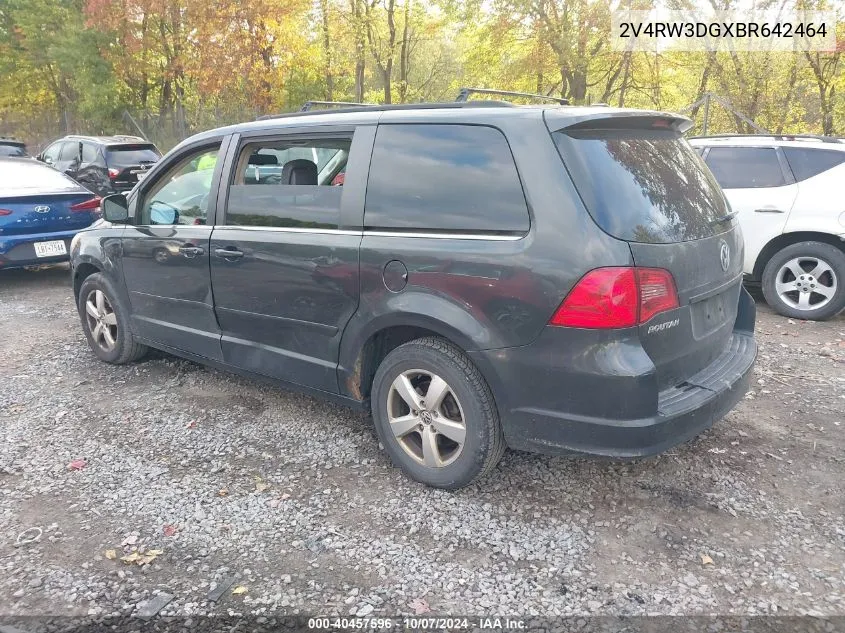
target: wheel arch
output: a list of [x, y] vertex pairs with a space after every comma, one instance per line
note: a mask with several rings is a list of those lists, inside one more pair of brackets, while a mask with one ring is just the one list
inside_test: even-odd
[[808, 241], [815, 241], [829, 244], [845, 252], [845, 241], [834, 235], [829, 233], [810, 231], [797, 231], [795, 232], [783, 233], [770, 240], [761, 250], [756, 259], [752, 274], [752, 281], [761, 281], [764, 269], [767, 264], [775, 254], [784, 248], [796, 243]]
[[93, 274], [102, 272], [102, 268], [88, 261], [84, 261], [75, 267], [73, 275], [73, 286], [74, 298], [78, 304], [80, 290], [85, 280], [86, 279]]
[[[437, 318], [418, 313], [389, 314], [373, 320], [351, 340], [345, 340], [346, 345], [342, 346], [338, 374], [339, 385], [341, 393], [358, 400], [365, 400], [369, 398], [374, 376], [379, 364], [392, 350], [409, 341], [432, 336], [442, 338], [464, 352], [477, 348], [471, 338], [453, 326]], [[489, 384], [495, 395], [497, 390], [490, 381], [489, 373], [473, 359], [472, 360]]]

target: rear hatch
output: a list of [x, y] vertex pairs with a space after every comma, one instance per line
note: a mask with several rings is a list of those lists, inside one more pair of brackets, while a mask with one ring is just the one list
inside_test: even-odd
[[107, 146], [105, 152], [105, 157], [110, 179], [115, 189], [122, 191], [129, 191], [152, 167], [160, 159], [161, 155], [155, 146], [149, 143], [138, 143], [134, 144], [123, 144]]
[[[604, 232], [629, 244], [635, 266], [667, 269], [674, 279], [680, 307], [656, 315], [638, 326], [641, 343], [655, 365], [660, 389], [681, 384], [715, 360], [730, 345], [742, 282], [743, 238], [722, 191], [703, 161], [681, 136], [688, 123], [687, 119], [658, 114], [617, 113], [586, 120], [561, 128], [550, 123], [552, 135], [569, 172], [589, 213]], [[644, 296], [649, 290], [644, 285], [640, 290]]]
[[34, 161], [23, 160], [19, 161], [8, 161], [0, 163], [0, 237], [27, 234], [69, 231], [87, 227], [100, 217], [96, 196], [59, 172]]

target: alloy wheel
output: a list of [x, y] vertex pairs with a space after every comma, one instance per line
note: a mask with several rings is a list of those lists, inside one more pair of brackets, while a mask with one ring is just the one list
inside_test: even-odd
[[835, 297], [838, 287], [838, 281], [834, 271], [829, 263], [817, 257], [811, 256], [802, 256], [788, 261], [778, 270], [775, 280], [775, 289], [780, 299], [787, 305], [795, 309], [805, 311], [816, 310], [826, 305]]
[[430, 371], [415, 369], [403, 372], [392, 382], [387, 399], [387, 409], [389, 428], [405, 453], [419, 464], [432, 468], [442, 468], [452, 463], [461, 455], [466, 439], [466, 425], [463, 410], [455, 393], [444, 379]]
[[88, 295], [85, 302], [86, 320], [94, 342], [103, 350], [107, 352], [114, 350], [117, 340], [117, 318], [112, 306], [104, 292], [98, 289], [94, 289]]

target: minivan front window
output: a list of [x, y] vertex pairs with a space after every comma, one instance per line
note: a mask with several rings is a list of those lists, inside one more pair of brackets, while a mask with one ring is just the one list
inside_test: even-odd
[[671, 243], [711, 237], [730, 226], [729, 221], [720, 221], [731, 213], [721, 189], [695, 150], [674, 130], [630, 129], [597, 129], [559, 130], [552, 133], [563, 160], [588, 211], [600, 227], [612, 236], [628, 241], [651, 243]]

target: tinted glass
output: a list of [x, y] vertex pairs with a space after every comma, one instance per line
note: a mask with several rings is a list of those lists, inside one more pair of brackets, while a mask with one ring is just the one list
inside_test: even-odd
[[122, 145], [116, 146], [108, 147], [106, 151], [106, 159], [108, 166], [118, 168], [139, 165], [143, 163], [154, 163], [159, 160], [160, 155], [156, 148], [152, 145]]
[[784, 153], [796, 179], [800, 181], [813, 177], [845, 162], [845, 151], [789, 147], [783, 147]]
[[27, 155], [26, 152], [25, 147], [16, 145], [8, 144], [0, 144], [0, 156], [5, 156], [22, 157]]
[[529, 218], [525, 198], [510, 149], [502, 133], [492, 127], [460, 125], [379, 125], [370, 167], [365, 210], [365, 224], [369, 227], [385, 228], [523, 232], [529, 229]]
[[709, 152], [706, 161], [717, 180], [722, 187], [727, 189], [736, 188], [762, 188], [784, 186], [786, 182], [776, 152], [773, 148], [764, 148], [712, 147]]
[[144, 196], [137, 225], [172, 224], [173, 213], [176, 212], [176, 224], [189, 224], [202, 225], [206, 224], [210, 191], [219, 148], [203, 150], [190, 154], [167, 170]]
[[82, 162], [87, 163], [91, 163], [95, 161], [97, 157], [97, 148], [93, 145], [89, 143], [83, 143], [82, 150]]
[[233, 185], [230, 190], [226, 218], [226, 225], [301, 228], [332, 229], [337, 228], [339, 223], [342, 188], [338, 187], [311, 185]]
[[333, 229], [339, 226], [342, 186], [335, 186], [337, 173], [345, 169], [351, 145], [351, 138], [331, 139], [296, 140], [293, 147], [291, 141], [273, 141], [248, 145], [241, 151], [234, 184], [230, 187], [225, 224], [237, 226], [257, 226], [295, 228]]
[[65, 161], [72, 161], [79, 158], [79, 143], [75, 141], [73, 142], [65, 142], [61, 151], [60, 160]]
[[717, 221], [729, 213], [725, 199], [718, 185], [696, 151], [675, 132], [668, 130], [614, 130], [583, 130], [567, 133], [560, 131], [553, 134], [572, 179], [588, 210], [600, 227], [613, 236], [630, 241], [652, 243], [670, 243], [705, 238], [725, 230], [726, 225]]
[[0, 163], [0, 190], [27, 189], [46, 191], [78, 190], [80, 186], [60, 172], [35, 161], [5, 161]]

